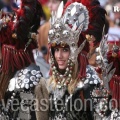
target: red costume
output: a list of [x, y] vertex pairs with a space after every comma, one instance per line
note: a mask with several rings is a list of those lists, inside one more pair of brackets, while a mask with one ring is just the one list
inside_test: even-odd
[[0, 98], [3, 98], [3, 96], [9, 81], [13, 76], [15, 72], [16, 71], [26, 66], [30, 65], [30, 63], [34, 62], [32, 53], [32, 49], [36, 48], [37, 47], [36, 43], [34, 39], [35, 38], [35, 34], [31, 34], [37, 32], [37, 30], [40, 24], [40, 17], [41, 17], [43, 13], [42, 8], [40, 4], [37, 0], [21, 0], [21, 5], [19, 9], [14, 9], [15, 13], [14, 14], [10, 13], [5, 13], [1, 12], [0, 15], [1, 16], [0, 21], [0, 33], [1, 51], [2, 55], [1, 64], [0, 83], [1, 88], [0, 89]]

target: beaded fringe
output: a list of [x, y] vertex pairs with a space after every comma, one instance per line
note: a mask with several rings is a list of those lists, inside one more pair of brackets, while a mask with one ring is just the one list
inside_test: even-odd
[[110, 82], [110, 86], [112, 93], [112, 95], [113, 107], [116, 108], [120, 109], [120, 76], [119, 78], [116, 74], [115, 76], [113, 76], [112, 80]]
[[8, 73], [9, 69], [13, 70], [12, 71], [12, 73], [15, 69], [19, 69], [17, 70], [21, 69], [26, 66], [33, 62], [35, 60], [31, 59], [34, 57], [30, 57], [29, 53], [25, 51], [22, 49], [18, 50], [14, 47], [9, 45], [3, 45], [2, 50], [2, 66], [1, 70], [5, 72], [6, 73]]

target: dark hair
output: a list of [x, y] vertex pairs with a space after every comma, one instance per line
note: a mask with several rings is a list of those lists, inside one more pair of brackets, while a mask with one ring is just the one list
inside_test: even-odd
[[[97, 0], [68, 0], [64, 8], [64, 12], [65, 10], [67, 7], [67, 6], [76, 1], [77, 2], [81, 3], [86, 6], [89, 12], [89, 22], [88, 29], [84, 32], [81, 33], [79, 38], [79, 42], [78, 45], [82, 44], [82, 43], [86, 38], [85, 39], [86, 34], [93, 35], [96, 39], [95, 43], [99, 43], [101, 40], [102, 38], [103, 28], [105, 24], [105, 34], [109, 33], [108, 32], [109, 26], [108, 20], [107, 22], [106, 15], [107, 13], [103, 7], [101, 6], [99, 1]], [[86, 44], [84, 48], [82, 49], [87, 52], [89, 51], [89, 43], [86, 42]]]
[[[108, 20], [106, 18], [107, 13], [106, 12], [104, 8], [100, 6], [100, 4], [98, 0], [93, 0], [91, 4], [91, 5], [95, 5], [94, 6], [91, 10], [92, 16], [91, 14], [90, 20], [90, 24], [88, 29], [86, 33], [87, 34], [94, 35], [95, 39], [96, 37], [96, 42], [100, 42], [102, 38], [103, 28], [104, 28], [104, 33], [107, 34], [108, 33], [109, 25]], [[105, 26], [105, 28], [103, 27]]]
[[[28, 1], [26, 0], [22, 0], [22, 5], [21, 9], [19, 9], [20, 12], [18, 13], [17, 14], [18, 18], [17, 19], [17, 23], [15, 25], [13, 32], [15, 32], [17, 34], [17, 38], [21, 41], [25, 41], [27, 39], [29, 32], [37, 32], [38, 29], [40, 25], [40, 17], [44, 16], [43, 10], [41, 5], [40, 2], [39, 2], [36, 0], [32, 0]], [[22, 9], [24, 12], [25, 13], [21, 14], [22, 12], [21, 13]]]

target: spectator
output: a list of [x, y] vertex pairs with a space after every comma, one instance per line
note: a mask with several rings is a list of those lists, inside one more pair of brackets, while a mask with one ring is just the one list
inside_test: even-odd
[[[106, 7], [106, 9], [108, 13], [108, 19], [110, 27], [108, 33], [108, 37], [109, 49], [111, 50], [112, 49], [114, 44], [118, 45], [119, 47], [120, 45], [120, 13], [118, 12], [113, 12], [113, 10], [112, 6], [108, 4]], [[120, 7], [120, 2], [119, 2], [114, 5]]]
[[2, 9], [4, 12], [13, 12], [13, 8], [18, 8], [17, 4], [12, 0], [3, 0], [4, 6]]

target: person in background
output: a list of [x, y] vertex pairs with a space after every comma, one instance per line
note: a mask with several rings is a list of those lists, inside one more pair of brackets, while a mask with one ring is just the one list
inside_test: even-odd
[[94, 19], [90, 19], [90, 23], [92, 27], [90, 28], [92, 29], [88, 29], [88, 31], [86, 33], [86, 39], [88, 40], [89, 44], [89, 50], [87, 55], [90, 66], [91, 65], [97, 68], [96, 59], [96, 48], [99, 47], [100, 42], [102, 39], [103, 35], [104, 33], [104, 35], [108, 33], [109, 27], [109, 23], [106, 16], [107, 16], [107, 13], [103, 7], [99, 7], [98, 9], [93, 9], [95, 10], [91, 12], [93, 12], [97, 15], [93, 17], [95, 18]]
[[[31, 89], [36, 85], [36, 79], [41, 77], [42, 75], [38, 66], [36, 70], [35, 71], [36, 65], [34, 64], [34, 60], [32, 52], [33, 49], [37, 48], [37, 45], [35, 41], [35, 37], [33, 37], [33, 34], [36, 34], [38, 28], [40, 24], [40, 18], [42, 15], [42, 8], [40, 3], [36, 0], [21, 0], [21, 4], [20, 5], [21, 7], [16, 10], [15, 13], [4, 12], [0, 12], [0, 39], [1, 57], [0, 61], [1, 65], [0, 70], [0, 119], [10, 119], [8, 120], [24, 119], [31, 120], [29, 119], [35, 120], [35, 117], [32, 116], [30, 112], [28, 115], [28, 112], [26, 113], [19, 109], [16, 113], [16, 111], [12, 109], [11, 105], [13, 105], [11, 101], [15, 99], [10, 99], [16, 97], [19, 102], [24, 99], [19, 95], [22, 93], [25, 98], [25, 99], [29, 99], [29, 95], [31, 96], [33, 95], [29, 94]], [[12, 91], [9, 91], [8, 88], [10, 81], [14, 76], [19, 76], [18, 79], [14, 78], [14, 82], [15, 84], [12, 84]], [[20, 83], [18, 89], [16, 89], [16, 81]], [[24, 72], [19, 74], [16, 73], [17, 71], [22, 72], [20, 71]], [[30, 77], [34, 79], [32, 79], [32, 85], [30, 82]], [[10, 104], [8, 106], [6, 104], [9, 103], [5, 101], [9, 101]], [[8, 109], [4, 109], [4, 106], [7, 106], [7, 108]], [[34, 74], [34, 75], [38, 74], [37, 77], [32, 75]], [[20, 70], [23, 69], [26, 68], [26, 70]], [[25, 76], [29, 78], [25, 79]], [[21, 86], [21, 82], [22, 84], [23, 82], [22, 87]], [[30, 72], [28, 72], [28, 69], [29, 69]], [[27, 85], [24, 84], [27, 82]], [[18, 93], [17, 95], [14, 93]], [[5, 103], [3, 106], [3, 102]], [[29, 65], [33, 64], [32, 65], [32, 66]], [[28, 74], [28, 75], [25, 74], [29, 73]], [[10, 94], [5, 94], [8, 93]], [[25, 94], [28, 93], [27, 95]]]
[[[120, 13], [118, 12], [113, 12], [112, 10], [113, 14], [112, 25], [110, 27], [108, 34], [109, 52], [108, 50], [107, 56], [109, 63], [112, 62], [113, 64], [112, 68], [116, 68], [115, 71], [115, 72], [109, 84], [110, 85], [110, 89], [112, 94], [112, 100], [113, 98], [116, 102], [116, 105], [113, 101], [113, 109], [114, 107], [113, 113], [117, 114], [114, 116], [117, 117], [119, 116], [120, 118], [119, 112], [120, 114], [120, 93], [119, 95], [120, 87]], [[120, 2], [116, 2], [114, 5], [119, 7], [120, 9]]]
[[[100, 35], [98, 35], [99, 33], [98, 31], [98, 34], [96, 33], [95, 32], [96, 36], [96, 38], [91, 32], [91, 37], [90, 35], [86, 35], [86, 37], [89, 43], [89, 50], [90, 48], [88, 55], [87, 55], [90, 66], [91, 65], [97, 68], [96, 59], [96, 48], [99, 47], [100, 43], [100, 42], [102, 39], [102, 34]], [[109, 28], [109, 24], [106, 18], [107, 17], [103, 18], [105, 19], [99, 19], [99, 22], [101, 20], [102, 22], [101, 21], [101, 26], [98, 26], [102, 28], [103, 25], [105, 25], [104, 32], [105, 36], [108, 32]], [[103, 29], [99, 30], [101, 29], [98, 30], [102, 32], [103, 32]], [[99, 24], [97, 22], [96, 20], [96, 24]], [[101, 16], [103, 16], [102, 13]]]
[[108, 33], [108, 40], [109, 46], [109, 50], [113, 50], [112, 49], [114, 45], [120, 46], [120, 16], [119, 12], [113, 12], [113, 6], [118, 6], [120, 9], [120, 2], [118, 2], [112, 6], [108, 4], [106, 7], [107, 12], [108, 10], [108, 14], [107, 18], [109, 22], [110, 25]]
[[0, 0], [0, 10], [4, 7], [4, 3]]
[[1, 9], [5, 12], [14, 12], [13, 8], [16, 9], [18, 9], [18, 7], [14, 0], [2, 0], [4, 5], [5, 6]]

